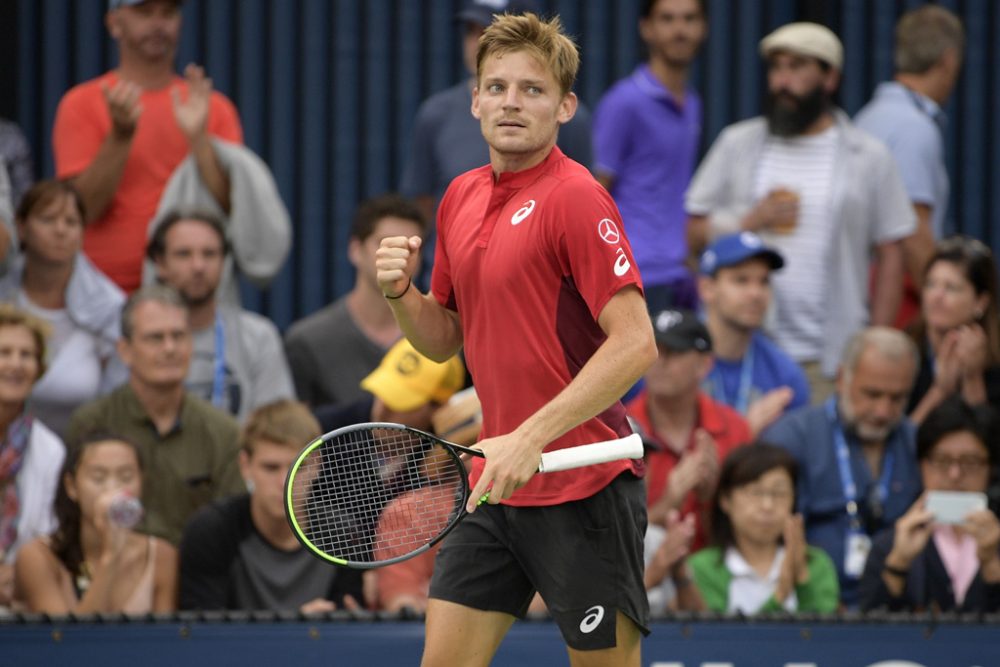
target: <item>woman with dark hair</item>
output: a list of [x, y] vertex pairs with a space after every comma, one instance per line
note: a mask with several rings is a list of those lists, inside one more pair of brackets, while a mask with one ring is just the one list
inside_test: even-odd
[[762, 443], [734, 449], [723, 462], [713, 503], [712, 524], [712, 545], [694, 554], [687, 563], [708, 609], [721, 612], [751, 614], [780, 611], [833, 612], [838, 608], [839, 589], [835, 567], [826, 552], [806, 544], [802, 516], [793, 514], [798, 470], [795, 459], [783, 448]]
[[[875, 538], [860, 584], [861, 607], [865, 610], [884, 608], [894, 611], [944, 611], [995, 612], [1000, 610], [1000, 521], [989, 508], [969, 512], [960, 523], [951, 525], [937, 521], [933, 512], [927, 508], [926, 492], [895, 525]], [[927, 415], [917, 434], [917, 455], [925, 491], [942, 491], [984, 493], [990, 484], [992, 464], [996, 462], [996, 412], [987, 406], [970, 406], [957, 397], [951, 397]]]
[[126, 379], [127, 371], [117, 358], [115, 346], [119, 331], [119, 315], [124, 299], [124, 293], [90, 263], [81, 251], [85, 216], [81, 198], [71, 185], [62, 181], [49, 180], [36, 183], [24, 196], [15, 216], [21, 251], [0, 281], [0, 300], [12, 303], [49, 324], [52, 331], [49, 342], [49, 370], [34, 388], [31, 399], [34, 415], [57, 433], [63, 435], [71, 414], [78, 406], [110, 390]]
[[85, 439], [68, 453], [55, 505], [59, 527], [51, 537], [38, 538], [21, 549], [16, 562], [16, 596], [30, 611], [49, 614], [122, 612], [128, 614], [174, 611], [177, 601], [177, 552], [164, 540], [132, 531], [131, 527], [138, 518], [135, 500], [141, 497], [142, 474], [141, 461], [136, 445], [118, 436], [98, 434]]
[[939, 242], [925, 272], [921, 301], [921, 315], [910, 331], [922, 354], [921, 367], [911, 395], [909, 411], [912, 420], [920, 424], [928, 413], [950, 396], [959, 395], [970, 405], [991, 404], [1000, 406], [1000, 317], [998, 313], [998, 294], [997, 271], [993, 254], [985, 244], [971, 237], [953, 236]]

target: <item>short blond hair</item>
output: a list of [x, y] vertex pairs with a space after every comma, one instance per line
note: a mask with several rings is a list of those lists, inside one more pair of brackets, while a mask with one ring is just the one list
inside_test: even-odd
[[485, 60], [491, 56], [520, 51], [526, 51], [546, 66], [559, 84], [562, 95], [566, 95], [572, 90], [579, 67], [580, 60], [578, 48], [574, 41], [564, 33], [558, 16], [543, 20], [533, 13], [497, 15], [492, 24], [484, 32], [479, 41], [476, 75], [478, 85]]
[[44, 375], [46, 368], [46, 347], [51, 328], [48, 323], [10, 304], [0, 304], [0, 328], [9, 327], [22, 327], [28, 330], [34, 339], [36, 347], [35, 356], [38, 367], [38, 371], [35, 381]]
[[291, 399], [283, 399], [259, 407], [249, 416], [241, 432], [240, 441], [242, 449], [249, 455], [253, 454], [256, 444], [261, 441], [284, 445], [290, 448], [301, 449], [321, 435], [321, 427], [313, 414], [305, 404]]

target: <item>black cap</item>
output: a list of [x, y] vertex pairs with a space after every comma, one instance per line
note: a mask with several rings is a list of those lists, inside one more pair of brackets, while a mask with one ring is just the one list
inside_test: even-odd
[[683, 352], [694, 350], [701, 352], [710, 352], [712, 348], [710, 335], [706, 327], [693, 311], [683, 310], [664, 310], [652, 315], [655, 342], [674, 352]]

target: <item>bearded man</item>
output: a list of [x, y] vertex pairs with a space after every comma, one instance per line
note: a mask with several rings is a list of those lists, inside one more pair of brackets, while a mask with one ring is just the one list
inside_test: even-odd
[[[774, 277], [775, 316], [768, 329], [775, 342], [802, 366], [808, 378], [813, 402], [821, 402], [833, 392], [837, 364], [848, 338], [867, 325], [891, 324], [901, 297], [903, 269], [902, 241], [916, 230], [916, 219], [892, 156], [880, 142], [854, 127], [846, 114], [833, 104], [843, 62], [843, 47], [832, 31], [815, 23], [791, 23], [778, 29], [760, 41], [760, 52], [766, 62], [768, 90], [764, 116], [737, 123], [724, 129], [700, 166], [685, 197], [690, 250], [697, 253], [716, 236], [742, 231], [755, 231], [787, 260], [783, 271]], [[869, 263], [874, 256], [879, 268], [871, 301], [868, 297]]]

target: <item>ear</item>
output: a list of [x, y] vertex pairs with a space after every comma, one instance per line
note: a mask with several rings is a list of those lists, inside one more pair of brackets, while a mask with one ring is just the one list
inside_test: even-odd
[[728, 492], [720, 495], [718, 500], [720, 508], [726, 515], [731, 515], [731, 500]]
[[836, 68], [831, 67], [827, 73], [824, 82], [824, 87], [829, 94], [833, 95], [837, 90], [840, 84], [841, 72]]
[[976, 319], [981, 319], [988, 311], [990, 300], [990, 293], [984, 292], [976, 299], [976, 308], [980, 315]]
[[63, 475], [63, 484], [68, 497], [75, 502], [78, 502], [78, 491], [74, 476], [68, 472]]
[[105, 26], [112, 37], [116, 40], [121, 37], [121, 30], [116, 10], [113, 10], [106, 13], [104, 18]]
[[710, 353], [701, 353], [698, 368], [699, 385], [705, 380], [711, 371], [715, 361], [714, 355]]
[[357, 269], [365, 260], [362, 256], [362, 241], [356, 237], [351, 237], [348, 246], [348, 258], [351, 264]]
[[846, 381], [844, 372], [842, 367], [838, 367], [835, 378], [835, 389], [838, 396], [843, 394], [846, 390], [846, 386], [845, 385]]
[[243, 479], [246, 480], [250, 478], [250, 457], [245, 449], [241, 448], [238, 456], [240, 472]]
[[557, 119], [560, 124], [566, 124], [572, 119], [575, 114], [578, 107], [578, 99], [574, 92], [570, 91], [563, 98], [560, 103], [558, 112]]
[[478, 120], [481, 119], [479, 108], [479, 86], [477, 81], [472, 91], [472, 95], [471, 112], [474, 118]]
[[120, 337], [116, 342], [116, 347], [119, 357], [126, 366], [131, 369], [132, 365], [132, 355], [131, 344], [125, 337]]
[[652, 24], [650, 19], [645, 17], [641, 17], [638, 22], [638, 31], [641, 39], [644, 43], [649, 44], [653, 38], [651, 33], [652, 29]]
[[714, 278], [707, 276], [699, 276], [697, 282], [697, 287], [700, 300], [704, 303], [710, 304], [714, 301], [715, 289], [714, 291], [715, 283]]

